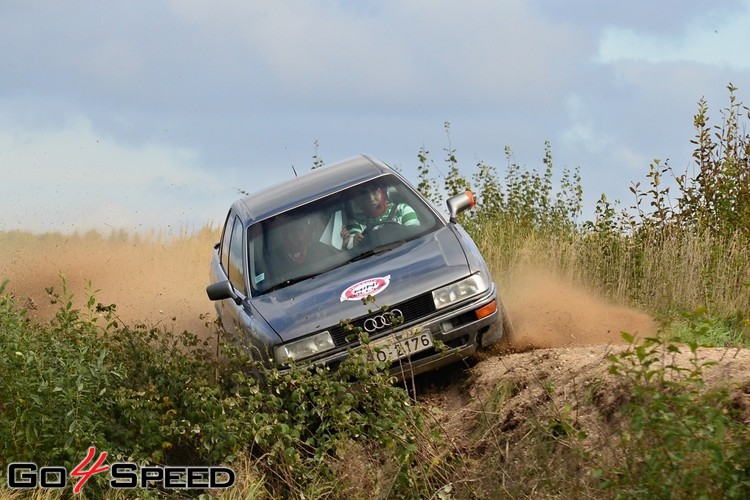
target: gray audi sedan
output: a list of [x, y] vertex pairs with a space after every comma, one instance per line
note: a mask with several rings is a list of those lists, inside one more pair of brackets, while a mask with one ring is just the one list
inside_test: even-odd
[[212, 258], [207, 296], [213, 301], [223, 328], [257, 360], [282, 369], [306, 363], [336, 365], [346, 358], [350, 349], [367, 348], [372, 360], [391, 363], [392, 370], [415, 375], [463, 359], [511, 334], [511, 325], [486, 265], [474, 242], [455, 219], [459, 213], [474, 206], [470, 191], [447, 199], [448, 216], [441, 214], [398, 173], [374, 157], [362, 156], [321, 168], [235, 202], [230, 209]]

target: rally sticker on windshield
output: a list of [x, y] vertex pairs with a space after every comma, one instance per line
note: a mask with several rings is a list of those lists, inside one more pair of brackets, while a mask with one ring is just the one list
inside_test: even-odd
[[374, 296], [381, 292], [389, 285], [391, 276], [390, 275], [383, 277], [377, 277], [361, 281], [350, 286], [341, 293], [340, 300], [342, 302], [348, 300], [360, 300], [369, 296]]

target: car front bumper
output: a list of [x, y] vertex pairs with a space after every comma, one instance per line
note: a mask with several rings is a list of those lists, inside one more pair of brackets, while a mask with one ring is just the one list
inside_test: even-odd
[[[382, 342], [389, 337], [407, 330], [429, 331], [436, 346], [395, 361], [391, 365], [391, 371], [396, 377], [401, 378], [426, 372], [457, 362], [474, 354], [479, 348], [491, 345], [499, 341], [503, 335], [495, 287], [481, 297], [459, 307], [444, 312], [439, 311], [429, 317], [408, 325], [402, 325], [383, 335], [379, 336], [372, 341]], [[334, 368], [348, 357], [347, 350], [339, 351], [309, 361], [313, 365], [328, 365]], [[485, 316], [479, 318], [476, 311], [493, 310]]]

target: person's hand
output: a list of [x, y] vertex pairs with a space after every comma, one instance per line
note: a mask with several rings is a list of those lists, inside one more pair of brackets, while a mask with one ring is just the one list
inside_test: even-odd
[[362, 234], [358, 232], [352, 233], [346, 228], [341, 229], [341, 234], [345, 247], [349, 246], [350, 237], [353, 238], [353, 246], [357, 246], [365, 238]]

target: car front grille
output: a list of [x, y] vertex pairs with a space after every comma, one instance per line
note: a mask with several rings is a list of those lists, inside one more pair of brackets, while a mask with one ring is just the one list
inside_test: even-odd
[[[428, 316], [436, 311], [431, 293], [427, 293], [389, 307], [389, 310], [399, 309], [403, 315], [403, 325], [407, 325]], [[349, 325], [354, 328], [348, 328], [340, 324], [333, 326], [328, 329], [337, 347], [346, 346], [355, 346], [359, 344], [359, 340], [354, 332], [359, 330], [364, 331], [364, 324], [367, 319], [382, 313], [378, 309], [373, 312], [350, 321]], [[370, 333], [371, 336], [387, 331], [389, 328], [382, 328], [376, 332]]]

